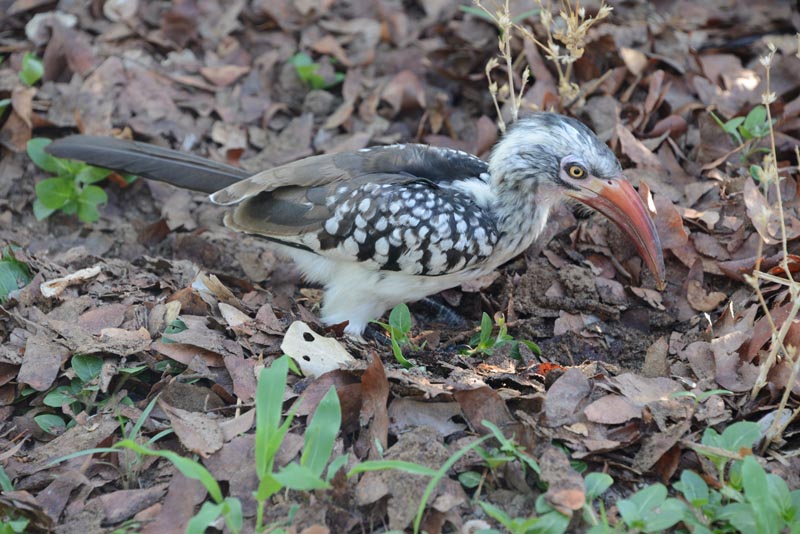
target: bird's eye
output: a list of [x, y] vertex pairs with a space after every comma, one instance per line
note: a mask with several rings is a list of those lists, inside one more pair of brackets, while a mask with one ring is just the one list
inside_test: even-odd
[[568, 174], [571, 178], [580, 179], [584, 178], [586, 176], [586, 172], [584, 168], [577, 164], [570, 164], [567, 170]]

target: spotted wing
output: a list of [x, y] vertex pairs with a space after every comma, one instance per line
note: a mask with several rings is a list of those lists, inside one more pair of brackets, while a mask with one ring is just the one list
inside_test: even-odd
[[226, 224], [238, 230], [263, 236], [288, 245], [302, 248], [332, 259], [358, 262], [371, 269], [398, 271], [414, 274], [440, 275], [474, 266], [491, 254], [499, 235], [491, 217], [470, 194], [455, 187], [459, 182], [486, 180], [486, 162], [462, 152], [414, 145], [373, 148], [365, 152], [318, 156], [259, 174], [213, 195], [212, 200], [225, 205], [238, 204], [226, 217]]

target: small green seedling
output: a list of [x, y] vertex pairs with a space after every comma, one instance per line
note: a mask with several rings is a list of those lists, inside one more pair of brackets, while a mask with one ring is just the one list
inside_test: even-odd
[[634, 494], [629, 498], [618, 501], [617, 505], [621, 518], [630, 530], [634, 532], [657, 532], [666, 530], [678, 523], [681, 519], [684, 508], [682, 502], [674, 498], [668, 498], [668, 490], [663, 484], [657, 483], [646, 487]]
[[84, 222], [95, 222], [99, 217], [98, 206], [107, 202], [107, 196], [104, 190], [94, 184], [108, 177], [112, 171], [77, 162], [54, 157], [48, 154], [43, 150], [52, 140], [41, 138], [34, 138], [27, 143], [27, 151], [30, 158], [40, 168], [57, 176], [43, 180], [36, 185], [36, 199], [34, 203], [34, 214], [38, 220], [43, 220], [59, 210], [67, 214], [77, 214], [79, 219]]
[[29, 283], [31, 279], [31, 274], [27, 265], [16, 258], [14, 254], [14, 248], [10, 246], [5, 246], [0, 257], [0, 303], [6, 300], [11, 293], [23, 287]]
[[[283, 490], [307, 491], [330, 488], [331, 479], [347, 462], [347, 455], [329, 461], [341, 424], [341, 411], [337, 394], [333, 385], [320, 402], [305, 431], [304, 444], [299, 462], [290, 463], [275, 472], [275, 458], [294, 418], [293, 410], [283, 419], [283, 397], [289, 369], [288, 356], [283, 356], [261, 371], [256, 394], [255, 472], [259, 480], [259, 485], [253, 495], [257, 503], [255, 528], [248, 531], [264, 532], [268, 529], [264, 524], [266, 507], [271, 497]], [[222, 487], [199, 461], [184, 457], [172, 451], [151, 449], [154, 442], [172, 431], [163, 431], [143, 444], [135, 438], [155, 403], [155, 398], [142, 415], [133, 431], [111, 447], [86, 450], [58, 459], [54, 463], [87, 454], [133, 451], [137, 458], [155, 456], [167, 459], [186, 477], [201, 482], [211, 499], [205, 502], [187, 525], [187, 534], [202, 534], [221, 517], [230, 532], [239, 534], [245, 526], [241, 500], [236, 497], [224, 496]]]
[[[74, 355], [71, 360], [71, 371], [72, 377], [69, 385], [58, 386], [46, 394], [43, 400], [43, 405], [55, 408], [61, 408], [66, 414], [73, 414], [81, 412], [91, 413], [105, 406], [117, 397], [113, 394], [97, 398], [101, 394], [98, 382], [103, 366], [103, 359], [95, 355]], [[60, 416], [53, 414], [44, 414], [33, 418], [42, 429], [50, 433], [58, 432], [66, 427], [72, 426], [73, 422], [66, 424]], [[127, 368], [119, 368], [118, 372], [122, 378], [116, 387], [116, 391], [120, 390], [122, 385], [129, 378], [145, 370], [147, 366], [141, 365]], [[127, 405], [133, 405], [133, 401], [129, 397], [125, 396], [118, 401]]]
[[[711, 533], [743, 532], [765, 534], [776, 532], [800, 532], [800, 490], [790, 491], [785, 481], [777, 475], [767, 473], [750, 450], [760, 436], [758, 424], [750, 422], [738, 422], [728, 427], [720, 434], [709, 427], [701, 440], [704, 447], [695, 449], [697, 453], [709, 458], [719, 471], [720, 485], [719, 491], [709, 487], [704, 479], [692, 471], [684, 470], [679, 481], [673, 486], [684, 498], [681, 520], [692, 532]], [[745, 456], [740, 461], [732, 458], [736, 456]], [[729, 462], [728, 477], [724, 476]]]
[[[499, 312], [494, 315], [494, 324], [491, 318], [485, 311], [482, 315], [481, 325], [479, 333], [470, 340], [470, 344], [473, 348], [467, 349], [464, 353], [471, 356], [479, 354], [487, 355], [491, 355], [493, 351], [505, 345], [512, 344], [510, 355], [512, 358], [521, 359], [519, 344], [522, 343], [537, 355], [541, 354], [540, 348], [533, 342], [522, 340], [518, 341], [508, 334], [508, 327], [503, 314]], [[497, 335], [493, 335], [494, 325], [496, 325], [498, 329]]]
[[407, 360], [403, 352], [403, 348], [406, 347], [414, 351], [422, 349], [410, 340], [409, 335], [411, 328], [411, 316], [409, 308], [406, 304], [402, 303], [393, 308], [390, 314], [388, 324], [377, 321], [372, 321], [386, 330], [390, 335], [392, 348], [396, 361], [406, 368], [412, 367], [411, 362]]
[[145, 441], [140, 435], [143, 426], [156, 404], [159, 397], [155, 396], [148, 404], [132, 427], [126, 430], [126, 422], [120, 417], [120, 424], [123, 440], [111, 447], [94, 448], [80, 451], [55, 459], [47, 465], [54, 465], [80, 456], [112, 453], [120, 455], [119, 468], [123, 485], [127, 490], [138, 485], [146, 454], [129, 447], [125, 448], [123, 444], [131, 442], [136, 443], [138, 447], [145, 449], [173, 432], [172, 428], [165, 429]]
[[696, 406], [703, 403], [711, 397], [715, 395], [733, 395], [733, 392], [725, 389], [716, 389], [707, 391], [699, 393], [695, 393], [691, 391], [682, 391], [676, 392], [671, 395], [673, 398], [688, 397], [693, 399]]
[[[505, 527], [506, 531], [511, 534], [561, 534], [566, 532], [570, 522], [570, 518], [553, 509], [546, 501], [544, 495], [540, 495], [537, 499], [535, 505], [536, 511], [539, 515], [534, 517], [518, 518], [513, 518], [500, 508], [484, 501], [478, 501], [478, 503], [488, 515]], [[500, 534], [498, 530], [483, 531], [488, 534]]]
[[728, 134], [735, 143], [744, 148], [742, 154], [742, 161], [745, 161], [756, 152], [769, 152], [769, 150], [764, 148], [759, 148], [753, 149], [752, 146], [759, 140], [769, 135], [771, 127], [775, 124], [775, 120], [769, 121], [767, 118], [767, 109], [762, 105], [757, 105], [744, 117], [736, 117], [724, 122], [712, 111], [710, 113], [715, 122]]
[[23, 57], [22, 64], [22, 68], [19, 74], [19, 78], [25, 85], [32, 86], [40, 80], [44, 73], [44, 69], [42, 61], [34, 54], [28, 51]]
[[289, 61], [295, 68], [298, 75], [307, 86], [312, 89], [326, 89], [334, 86], [342, 82], [346, 76], [342, 73], [336, 71], [332, 80], [325, 77], [318, 73], [320, 65], [314, 62], [312, 58], [306, 53], [300, 52], [292, 57]]

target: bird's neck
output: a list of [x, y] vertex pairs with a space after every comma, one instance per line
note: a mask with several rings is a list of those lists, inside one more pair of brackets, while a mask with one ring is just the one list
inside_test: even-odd
[[494, 182], [495, 198], [491, 208], [495, 216], [496, 223], [501, 236], [498, 246], [506, 261], [524, 251], [542, 234], [553, 206], [558, 198], [545, 188], [541, 188], [535, 191], [525, 187], [504, 187], [502, 183]]

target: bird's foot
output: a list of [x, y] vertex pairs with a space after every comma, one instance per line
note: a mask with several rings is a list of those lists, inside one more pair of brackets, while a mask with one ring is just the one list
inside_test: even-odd
[[453, 328], [465, 328], [470, 326], [470, 323], [460, 315], [457, 311], [446, 305], [436, 300], [430, 298], [426, 298], [415, 304], [415, 311], [424, 316], [426, 322], [441, 323]]

